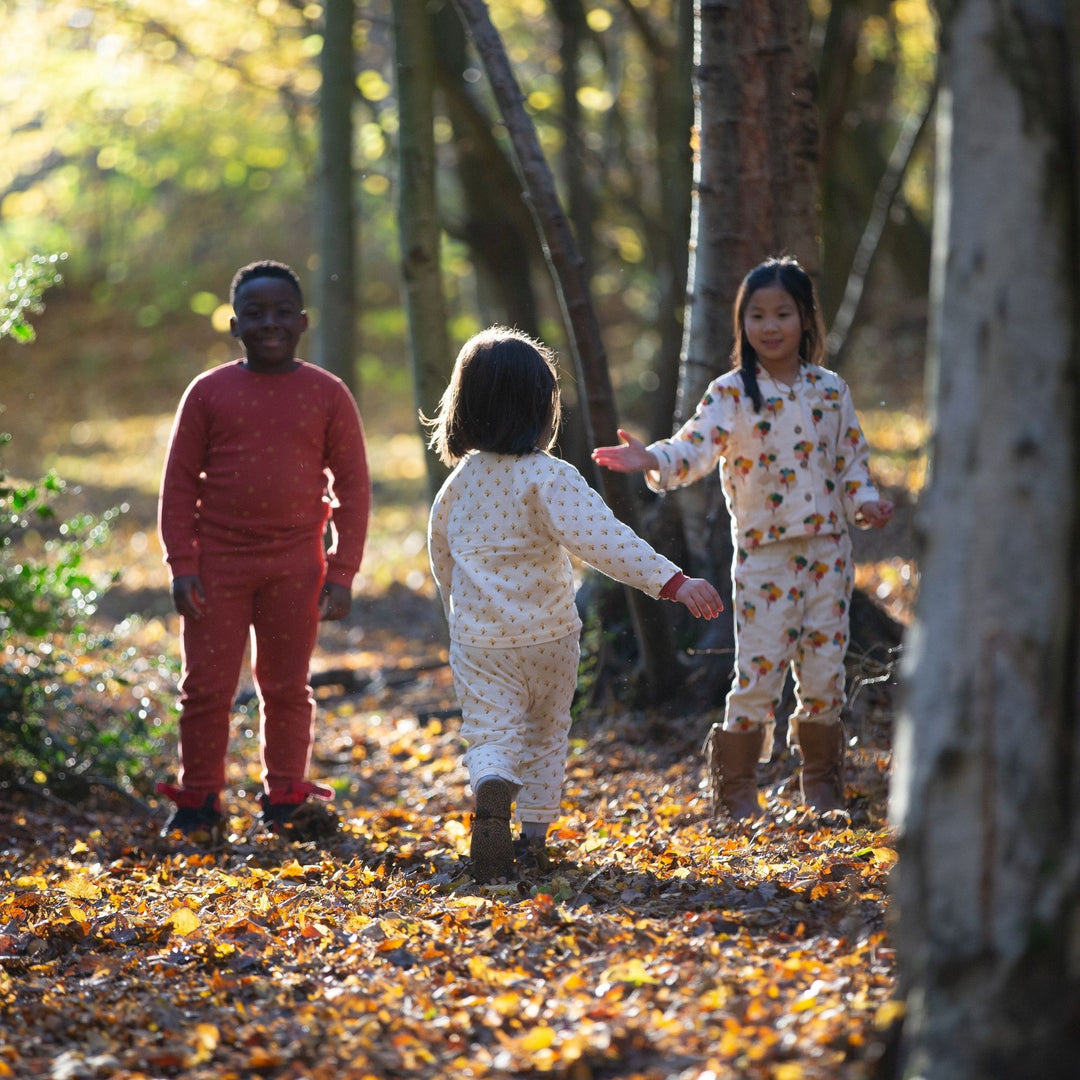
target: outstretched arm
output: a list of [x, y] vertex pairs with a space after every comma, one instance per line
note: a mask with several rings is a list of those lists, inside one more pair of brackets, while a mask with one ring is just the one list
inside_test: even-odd
[[623, 429], [619, 429], [618, 434], [621, 441], [620, 445], [595, 448], [591, 454], [594, 463], [617, 472], [625, 472], [652, 471], [658, 469], [658, 463], [654, 454], [646, 448], [644, 443]]

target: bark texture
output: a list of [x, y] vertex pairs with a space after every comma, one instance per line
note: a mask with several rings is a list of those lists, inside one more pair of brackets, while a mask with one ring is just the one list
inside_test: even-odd
[[355, 280], [357, 226], [353, 200], [352, 137], [354, 0], [327, 0], [325, 7], [324, 45], [321, 60], [319, 184], [319, 267], [315, 284], [320, 307], [317, 331], [317, 354], [320, 365], [342, 378], [353, 393], [357, 394], [356, 357], [357, 350]]
[[[436, 198], [433, 94], [434, 90], [434, 49], [425, 0], [399, 0], [394, 6], [395, 65], [400, 119], [398, 145], [400, 172], [398, 222], [405, 304], [409, 330], [409, 348], [417, 406], [426, 417], [434, 417], [441, 396], [449, 380], [453, 360], [446, 327], [446, 311], [441, 278], [439, 217]], [[424, 456], [432, 495], [436, 493], [449, 471], [430, 453]]]
[[[814, 102], [814, 78], [807, 53], [807, 7], [799, 0], [776, 0], [740, 5], [727, 0], [699, 0], [695, 65], [697, 153], [688, 286], [688, 306], [675, 417], [676, 428], [692, 414], [709, 381], [730, 368], [733, 304], [740, 279], [766, 256], [793, 253], [813, 276], [817, 270], [817, 132]], [[675, 495], [693, 571], [708, 577], [729, 597], [731, 550], [728, 519], [717, 476], [681, 490]], [[700, 647], [731, 651], [734, 635], [730, 603], [726, 602], [726, 617], [712, 622]], [[718, 684], [727, 677], [722, 665], [717, 664]]]
[[1075, 1077], [1080, 1049], [1080, 732], [1078, 698], [1080, 487], [1078, 380], [1080, 373], [1076, 41], [1067, 34], [1063, 6], [1038, 0], [964, 0], [944, 7], [943, 82], [939, 107], [930, 361], [934, 430], [931, 481], [923, 502], [920, 603], [905, 662], [906, 701], [897, 735], [891, 812], [900, 834], [898, 941], [907, 1014], [901, 1047], [902, 1075], [933, 1080]]
[[[534, 215], [563, 314], [582, 397], [584, 425], [589, 446], [616, 443], [617, 421], [605, 350], [582, 261], [557, 195], [554, 179], [540, 147], [537, 134], [523, 106], [523, 96], [483, 0], [454, 0], [454, 4], [481, 58], [508, 133], [524, 195]], [[646, 694], [656, 700], [670, 695], [682, 680], [670, 626], [656, 603], [634, 589], [627, 589], [627, 600], [640, 649]], [[637, 514], [623, 475], [600, 469], [596, 477], [600, 491], [617, 516], [637, 531]]]

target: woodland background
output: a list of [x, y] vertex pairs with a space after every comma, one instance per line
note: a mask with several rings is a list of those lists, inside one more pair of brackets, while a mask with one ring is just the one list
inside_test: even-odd
[[[589, 603], [570, 781], [550, 874], [512, 888], [475, 888], [460, 872], [469, 826], [443, 632], [423, 546], [433, 467], [414, 422], [465, 337], [492, 320], [524, 325], [559, 349], [570, 416], [562, 451], [585, 460], [574, 352], [487, 79], [449, 3], [7, 0], [0, 11], [9, 60], [0, 87], [0, 264], [63, 252], [30, 344], [0, 339], [4, 487], [0, 903], [0, 1076], [280, 1076], [853, 1077], [893, 1075], [908, 991], [897, 983], [888, 882], [898, 846], [886, 814], [897, 708], [894, 647], [911, 625], [920, 571], [913, 518], [924, 487], [932, 405], [923, 389], [929, 322], [941, 21], [964, 7], [911, 0], [769, 4], [779, 24], [800, 26], [816, 119], [814, 268], [831, 332], [831, 361], [850, 382], [873, 448], [873, 468], [900, 512], [887, 532], [856, 538], [870, 634], [851, 655], [851, 827], [823, 830], [792, 801], [793, 760], [781, 749], [762, 777], [770, 818], [755, 829], [731, 830], [711, 820], [697, 747], [719, 708], [726, 646], [674, 626], [684, 680], [663, 702], [642, 696], [625, 609], [603, 592]], [[342, 830], [288, 846], [253, 829], [252, 689], [240, 686], [230, 779], [233, 838], [225, 851], [176, 851], [160, 842], [152, 782], [174, 767], [177, 630], [153, 525], [158, 478], [174, 404], [194, 374], [231, 357], [226, 286], [236, 267], [258, 256], [284, 259], [303, 275], [313, 324], [304, 348], [353, 384], [368, 431], [375, 488], [373, 528], [349, 621], [325, 630], [314, 665], [321, 711], [315, 770], [336, 787]], [[687, 250], [692, 241], [694, 18], [719, 7], [749, 21], [765, 7], [684, 2], [493, 0], [488, 6], [576, 237], [621, 422], [649, 438], [669, 433], [685, 404]], [[429, 74], [438, 259], [402, 231], [431, 208], [409, 206], [419, 75]], [[417, 251], [439, 272], [440, 317], [416, 318]], [[637, 499], [649, 535], [672, 545], [661, 505]], [[988, 1075], [973, 1047], [936, 1075]], [[345, 128], [328, 79], [346, 65]], [[725, 368], [728, 342], [713, 341], [711, 363]], [[352, 225], [339, 214], [342, 182]]]

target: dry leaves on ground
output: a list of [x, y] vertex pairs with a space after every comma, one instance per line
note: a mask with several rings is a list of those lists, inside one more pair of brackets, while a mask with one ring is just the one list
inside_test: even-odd
[[[622, 715], [573, 744], [563, 815], [551, 835], [551, 870], [521, 883], [478, 887], [467, 877], [468, 806], [447, 668], [420, 653], [355, 694], [323, 698], [315, 773], [336, 783], [342, 827], [321, 842], [293, 843], [258, 833], [252, 822], [250, 740], [235, 746], [229, 842], [216, 850], [182, 849], [155, 836], [162, 817], [140, 817], [124, 804], [73, 808], [8, 791], [0, 810], [8, 824], [0, 860], [0, 1076], [54, 1078], [399, 1077], [736, 1078], [845, 1080], [869, 1075], [895, 1013], [893, 959], [886, 926], [887, 878], [896, 856], [881, 818], [887, 754], [855, 742], [852, 822], [823, 828], [791, 800], [788, 761], [768, 774], [768, 817], [755, 828], [737, 829], [711, 818], [699, 759], [672, 717]], [[672, 735], [663, 745], [642, 745], [640, 732], [667, 725]]]

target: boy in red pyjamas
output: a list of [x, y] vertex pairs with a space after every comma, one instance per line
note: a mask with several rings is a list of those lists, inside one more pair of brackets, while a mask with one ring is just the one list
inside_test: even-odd
[[[246, 356], [203, 373], [191, 382], [180, 401], [169, 444], [159, 500], [159, 531], [172, 581], [173, 600], [182, 619], [182, 664], [178, 783], [157, 785], [176, 805], [161, 835], [177, 830], [189, 835], [220, 829], [231, 707], [250, 634], [252, 670], [261, 706], [262, 819], [277, 832], [308, 797], [329, 798], [332, 792], [307, 780], [316, 711], [307, 672], [320, 620], [339, 620], [351, 611], [351, 583], [361, 563], [370, 506], [370, 484], [362, 425], [354, 399], [338, 377], [296, 358], [295, 349], [308, 324], [298, 276], [282, 262], [262, 261], [240, 268], [231, 282], [232, 334], [242, 342]], [[327, 552], [324, 541], [329, 520], [333, 541]]]

